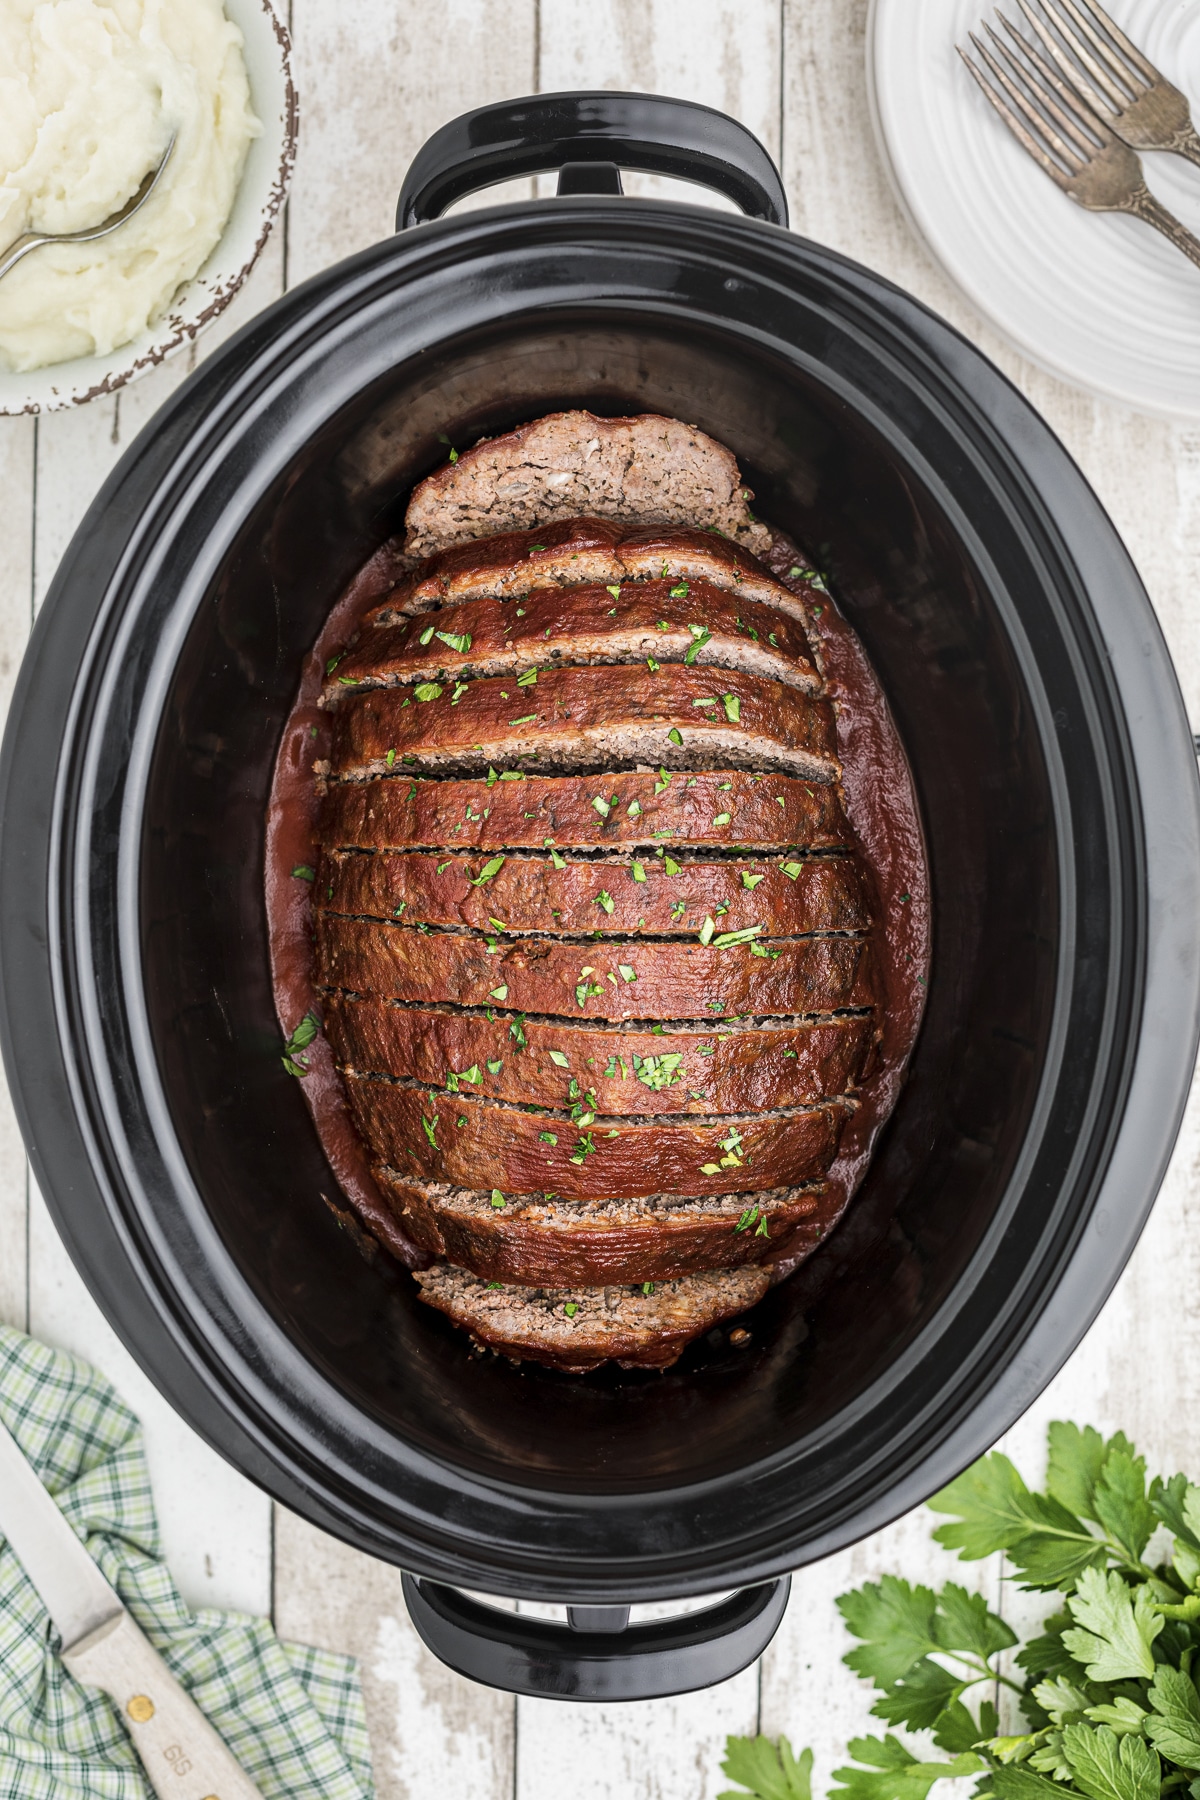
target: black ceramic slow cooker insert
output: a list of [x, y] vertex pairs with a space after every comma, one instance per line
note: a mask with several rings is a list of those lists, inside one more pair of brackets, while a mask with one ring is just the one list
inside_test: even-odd
[[[867, 270], [788, 233], [779, 178], [756, 141], [721, 115], [671, 100], [606, 94], [541, 97], [485, 110], [440, 132], [413, 166], [398, 235], [320, 275], [266, 311], [186, 382], [124, 455], [69, 547], [36, 625], [10, 716], [0, 771], [0, 969], [4, 1058], [38, 1179], [72, 1255], [115, 1329], [177, 1409], [241, 1470], [314, 1523], [406, 1569], [419, 1628], [456, 1667], [525, 1691], [608, 1698], [669, 1691], [728, 1674], [760, 1649], [783, 1606], [783, 1575], [887, 1522], [953, 1476], [1024, 1409], [1083, 1335], [1135, 1244], [1172, 1148], [1196, 1049], [1200, 812], [1193, 749], [1175, 679], [1148, 598], [1097, 499], [1043, 422], [987, 360], [922, 306]], [[457, 445], [565, 407], [679, 415], [731, 446], [765, 516], [817, 554], [884, 684], [913, 768], [928, 841], [935, 931], [927, 1013], [908, 1081], [859, 1197], [825, 1247], [755, 1309], [749, 1350], [703, 1341], [666, 1374], [567, 1375], [478, 1357], [383, 1253], [368, 1255], [330, 1210], [339, 1197], [295, 1081], [282, 1072], [268, 963], [262, 875], [267, 786], [303, 656], [348, 576], [399, 526], [410, 487]], [[725, 188], [753, 217], [620, 196], [616, 165], [687, 173]], [[565, 194], [443, 220], [431, 216], [471, 186], [566, 163]], [[618, 1630], [627, 1602], [739, 1588], [751, 1591], [680, 1622]], [[574, 1630], [477, 1605], [452, 1586], [574, 1604]]]

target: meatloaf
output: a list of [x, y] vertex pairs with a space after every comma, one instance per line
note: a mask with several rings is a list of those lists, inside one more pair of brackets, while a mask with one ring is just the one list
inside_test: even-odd
[[322, 702], [330, 721], [313, 886], [315, 957], [325, 1031], [380, 1194], [402, 1232], [436, 1261], [416, 1276], [422, 1297], [491, 1351], [581, 1372], [612, 1358], [626, 1366], [666, 1367], [691, 1340], [761, 1299], [777, 1260], [818, 1239], [831, 1212], [826, 1177], [878, 1040], [870, 883], [843, 811], [834, 711], [825, 685], [806, 572], [781, 580], [752, 554], [767, 543], [729, 451], [678, 420], [558, 414], [466, 451], [415, 489], [408, 516], [410, 564], [329, 664]]

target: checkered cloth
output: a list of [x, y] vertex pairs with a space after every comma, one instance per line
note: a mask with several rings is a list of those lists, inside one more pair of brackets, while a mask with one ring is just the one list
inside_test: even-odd
[[[163, 1562], [139, 1423], [101, 1376], [86, 1364], [0, 1325], [0, 1416], [137, 1622], [269, 1800], [372, 1800], [373, 1788], [364, 1712], [355, 1661], [343, 1655], [281, 1643], [269, 1622], [225, 1611], [188, 1609]], [[154, 1800], [115, 1707], [100, 1691], [79, 1685], [59, 1663], [60, 1641], [38, 1595], [6, 1540], [0, 1535], [0, 1794], [7, 1800]]]

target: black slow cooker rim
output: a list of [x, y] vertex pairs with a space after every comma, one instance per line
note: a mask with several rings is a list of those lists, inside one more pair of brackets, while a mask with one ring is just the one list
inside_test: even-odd
[[[287, 1432], [276, 1433], [272, 1392], [252, 1406], [231, 1375], [231, 1338], [218, 1348], [208, 1320], [188, 1319], [138, 1210], [115, 1199], [126, 1186], [112, 1138], [95, 1127], [114, 1103], [99, 1092], [96, 1068], [62, 1053], [61, 1037], [79, 1043], [97, 1023], [69, 944], [88, 903], [72, 832], [95, 769], [72, 750], [87, 737], [81, 715], [86, 666], [68, 676], [62, 647], [68, 596], [92, 592], [106, 561], [105, 604], [115, 601], [182, 478], [164, 484], [130, 524], [121, 515], [122, 489], [143, 477], [153, 438], [156, 467], [196, 469], [207, 447], [228, 443], [271, 379], [379, 295], [473, 255], [511, 255], [516, 234], [539, 241], [577, 232], [611, 243], [648, 228], [684, 253], [727, 256], [758, 277], [822, 279], [879, 334], [886, 320], [911, 359], [925, 359], [927, 383], [972, 415], [998, 465], [1022, 488], [1026, 519], [1068, 552], [1084, 593], [1101, 596], [1116, 719], [1138, 725], [1121, 749], [1129, 765], [1154, 778], [1150, 819], [1132, 827], [1150, 840], [1146, 895], [1152, 913], [1176, 887], [1174, 913], [1146, 940], [1147, 1015], [1173, 989], [1154, 1071], [1158, 1092], [1155, 1154], [1126, 1145], [1153, 1054], [1143, 1039], [1126, 1072], [1131, 1097], [1117, 1106], [1107, 1175], [1088, 1217], [1092, 1227], [1116, 1181], [1141, 1198], [1109, 1236], [1090, 1228], [1061, 1250], [1053, 1295], [999, 1375], [990, 1369], [929, 1439], [894, 1462], [869, 1496], [849, 1494], [826, 1531], [801, 1542], [762, 1544], [743, 1532], [735, 1546], [707, 1547], [701, 1564], [710, 1586], [760, 1577], [822, 1554], [897, 1515], [952, 1474], [1005, 1428], [1077, 1343], [1119, 1272], [1150, 1207], [1181, 1112], [1196, 1039], [1197, 974], [1181, 893], [1194, 899], [1200, 837], [1195, 776], [1181, 703], [1163, 719], [1161, 681], [1174, 681], [1149, 604], [1111, 526], [1065, 452], [1014, 389], [962, 339], [907, 296], [849, 262], [771, 227], [648, 202], [588, 200], [495, 210], [409, 232], [306, 284], [242, 333], [163, 410], [105, 485], [60, 571], [38, 626], [6, 737], [0, 783], [3, 799], [2, 916], [22, 923], [0, 940], [5, 1058], [43, 1189], [85, 1277], [135, 1354], [206, 1436], [287, 1503], [363, 1547], [397, 1558], [397, 1533], [375, 1528], [363, 1513], [364, 1469], [348, 1494], [331, 1477], [315, 1440], [305, 1457]], [[538, 1558], [421, 1540], [409, 1519], [404, 1560], [412, 1568], [508, 1593], [560, 1595]], [[618, 1569], [571, 1568], [570, 1591], [582, 1597], [656, 1597], [695, 1590], [698, 1560], [694, 1552]], [[50, 1092], [69, 1101], [74, 1143], [44, 1134]], [[50, 870], [74, 868], [74, 882], [60, 881], [61, 916], [46, 918], [43, 899]], [[114, 647], [99, 616], [88, 645], [112, 680]], [[508, 1498], [536, 1515], [543, 1504], [565, 1504], [521, 1486]], [[45, 698], [72, 690], [66, 731]], [[27, 944], [49, 943], [51, 957], [13, 955], [17, 935]], [[604, 1509], [645, 1507], [648, 1496], [605, 1497]], [[431, 1478], [462, 1482], [462, 1472], [426, 1460]], [[775, 1472], [745, 1471], [741, 1492]], [[1056, 497], [1053, 518], [1037, 496], [1042, 485]], [[662, 1497], [684, 1504], [692, 1491], [674, 1488]], [[93, 1168], [105, 1170], [107, 1197], [94, 1185]], [[136, 904], [127, 892], [122, 916], [136, 920]], [[496, 1484], [475, 1483], [496, 1501]]]

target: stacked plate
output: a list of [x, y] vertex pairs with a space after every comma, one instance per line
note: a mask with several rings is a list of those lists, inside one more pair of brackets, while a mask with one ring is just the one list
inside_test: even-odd
[[[1047, 178], [1010, 135], [964, 67], [954, 48], [996, 15], [988, 0], [873, 0], [868, 33], [868, 67], [876, 132], [901, 202], [946, 271], [974, 304], [1028, 357], [1077, 385], [1147, 412], [1200, 420], [1200, 271], [1149, 226], [1126, 216], [1083, 212]], [[1194, 118], [1200, 115], [1200, 7], [1173, 0], [1108, 0], [1113, 18], [1154, 64], [1192, 99]], [[1176, 156], [1148, 155], [1142, 159], [1151, 190], [1192, 230], [1200, 233], [1200, 170]], [[1014, 0], [1002, 8], [1016, 24], [1024, 24]]]

